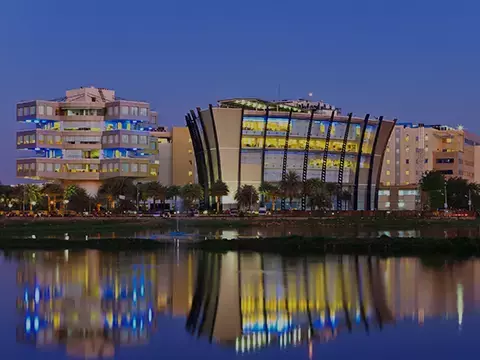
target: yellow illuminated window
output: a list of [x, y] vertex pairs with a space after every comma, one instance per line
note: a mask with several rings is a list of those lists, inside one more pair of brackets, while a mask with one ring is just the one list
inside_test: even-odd
[[391, 174], [390, 170], [387, 170], [386, 173], [386, 175], [390, 175]]
[[408, 135], [405, 137], [405, 141], [408, 142], [409, 140], [409, 135]]
[[409, 185], [409, 182], [407, 181], [404, 183], [407, 185]]
[[452, 143], [452, 139], [451, 138], [447, 138], [446, 141], [448, 143]]
[[188, 171], [188, 176], [193, 176], [193, 172], [192, 171]]
[[391, 163], [392, 162], [388, 159], [387, 158], [386, 163], [387, 165]]
[[409, 170], [406, 170], [405, 173], [407, 175], [411, 174], [410, 173]]
[[390, 152], [390, 148], [391, 147], [387, 146], [386, 151], [389, 152]]
[[188, 151], [189, 154], [192, 154], [192, 150], [190, 148]]
[[390, 186], [391, 184], [390, 180], [389, 182], [388, 180], [386, 183], [387, 186]]

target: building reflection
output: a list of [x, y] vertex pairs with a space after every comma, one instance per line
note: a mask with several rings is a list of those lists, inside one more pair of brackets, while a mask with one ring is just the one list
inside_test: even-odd
[[222, 253], [186, 252], [177, 248], [155, 252], [116, 254], [93, 251], [79, 252], [25, 252], [13, 254], [19, 261], [17, 276], [18, 290], [17, 306], [21, 314], [17, 331], [17, 340], [40, 347], [62, 345], [71, 356], [105, 357], [113, 356], [121, 345], [140, 345], [149, 343], [153, 335], [159, 336], [170, 329], [162, 325], [164, 317], [175, 317], [186, 322], [186, 330], [194, 336], [234, 349], [238, 353], [249, 353], [268, 347], [286, 347], [306, 344], [311, 357], [317, 344], [334, 340], [351, 332], [378, 332], [396, 322], [413, 322], [420, 326], [434, 318], [454, 319], [461, 330], [464, 316], [480, 306], [480, 262], [474, 260], [450, 265], [424, 262], [420, 259], [337, 256], [293, 258], [264, 254], [227, 252]]
[[129, 254], [113, 254], [90, 251], [77, 253], [65, 251], [60, 253], [46, 252], [24, 252], [16, 254], [20, 261], [17, 276], [19, 291], [17, 306], [22, 315], [22, 320], [17, 329], [17, 341], [29, 343], [40, 346], [65, 345], [67, 354], [73, 356], [104, 358], [113, 356], [117, 347], [123, 345], [139, 345], [148, 343], [153, 332], [157, 331], [159, 317], [166, 315], [171, 316], [185, 316], [190, 306], [193, 289], [193, 279], [195, 268], [193, 254], [166, 251], [153, 253]]
[[460, 330], [464, 313], [478, 305], [480, 285], [475, 282], [479, 275], [479, 263], [473, 261], [438, 269], [426, 266], [418, 259], [388, 259], [341, 256], [329, 256], [322, 258], [285, 259], [279, 256], [255, 254], [239, 254], [234, 252], [225, 254], [203, 254], [198, 260], [197, 284], [186, 326], [191, 335], [203, 336], [212, 341], [234, 347], [238, 353], [252, 352], [268, 346], [289, 347], [308, 342], [309, 351], [313, 351], [313, 343], [330, 341], [342, 334], [354, 331], [378, 331], [395, 322], [412, 321], [422, 325], [429, 318], [440, 317], [457, 318]]

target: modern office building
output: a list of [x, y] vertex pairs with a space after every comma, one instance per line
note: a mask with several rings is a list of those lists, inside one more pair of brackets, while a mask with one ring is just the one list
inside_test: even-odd
[[397, 124], [388, 142], [382, 168], [380, 193], [379, 209], [388, 210], [420, 210], [420, 193], [418, 186], [424, 173], [434, 170], [442, 172], [446, 178], [453, 177], [460, 177], [472, 182], [480, 182], [480, 137], [467, 131], [460, 126], [456, 128], [443, 125], [410, 124]]
[[157, 146], [158, 150], [157, 161], [159, 165], [158, 181], [166, 186], [173, 185], [181, 186], [196, 182], [195, 171], [195, 158], [191, 138], [187, 127], [173, 127], [171, 130], [164, 127], [159, 127], [150, 133], [157, 141]]
[[65, 184], [75, 184], [85, 188], [90, 194], [95, 194], [100, 186], [102, 180], [114, 177], [129, 177], [137, 179], [158, 177], [158, 165], [152, 157], [157, 151], [157, 141], [150, 136], [149, 129], [157, 125], [157, 113], [151, 110], [148, 102], [123, 100], [115, 95], [115, 91], [91, 87], [68, 90], [64, 98], [46, 101], [40, 100], [20, 102], [17, 106], [17, 121], [22, 124], [23, 129], [17, 133], [17, 148], [24, 151], [17, 161], [17, 176], [23, 178], [61, 181]]
[[[360, 210], [375, 209], [378, 200], [376, 196], [385, 146], [396, 121], [367, 116], [360, 118], [349, 114], [343, 117], [339, 108], [320, 102], [314, 103], [304, 100], [271, 102], [258, 99], [230, 99], [220, 101], [216, 107], [210, 106], [206, 109], [192, 110], [186, 117], [187, 125], [190, 131], [197, 163], [198, 180], [203, 186], [207, 194], [211, 184], [218, 180], [223, 180], [229, 186], [231, 194], [223, 199], [224, 204], [233, 203], [233, 195], [240, 186], [247, 184], [259, 187], [262, 182], [280, 182], [290, 170], [297, 172], [303, 182], [310, 178], [318, 178], [325, 182], [338, 184], [340, 189], [349, 189], [352, 194], [352, 208]], [[306, 199], [302, 198], [298, 208], [306, 209]], [[343, 207], [338, 198], [334, 205], [338, 210]], [[281, 207], [285, 207], [284, 200]]]

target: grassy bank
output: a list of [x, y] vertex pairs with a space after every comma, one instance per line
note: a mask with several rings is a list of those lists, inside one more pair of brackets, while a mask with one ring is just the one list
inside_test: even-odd
[[[206, 240], [195, 243], [184, 244], [186, 248], [202, 250], [212, 252], [241, 251], [249, 251], [265, 253], [274, 253], [288, 256], [334, 254], [355, 255], [372, 255], [385, 257], [396, 256], [404, 256], [427, 257], [441, 256], [455, 258], [464, 258], [474, 256], [480, 256], [480, 238], [435, 239], [429, 238], [396, 238], [382, 237], [375, 239], [344, 239], [322, 238], [306, 238], [293, 236], [278, 238], [255, 238], [235, 240]], [[93, 249], [107, 251], [147, 251], [163, 248], [174, 245], [172, 241], [158, 242], [146, 239], [126, 239], [122, 238], [114, 239], [68, 240], [64, 240], [48, 238], [33, 238], [15, 239], [0, 238], [0, 249], [5, 250], [78, 250]]]
[[248, 251], [274, 253], [279, 253], [285, 255], [326, 254], [364, 255], [374, 255], [386, 257], [391, 256], [417, 256], [422, 257], [438, 255], [456, 257], [480, 256], [480, 238], [435, 239], [431, 238], [396, 238], [382, 237], [374, 239], [346, 239], [324, 238], [307, 238], [292, 236], [292, 237], [257, 239], [259, 238], [234, 240], [206, 240], [196, 245], [205, 251]]

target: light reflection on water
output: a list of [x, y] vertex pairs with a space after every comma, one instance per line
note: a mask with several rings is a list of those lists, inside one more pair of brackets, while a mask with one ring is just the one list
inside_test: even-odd
[[[309, 358], [321, 358], [322, 346], [340, 341], [348, 345], [350, 333], [364, 332], [374, 335], [396, 324], [423, 325], [438, 318], [453, 320], [460, 332], [465, 316], [480, 305], [480, 261], [474, 260], [446, 265], [442, 269], [435, 264], [412, 258], [389, 259], [343, 256], [288, 258], [272, 255], [230, 253], [220, 254], [185, 252], [178, 249], [134, 254], [114, 254], [95, 251], [75, 252], [16, 252], [5, 255], [16, 267], [17, 346], [33, 346], [69, 356], [98, 358], [121, 355], [126, 345], [133, 346], [139, 351], [152, 347], [169, 331], [173, 337], [182, 338], [188, 334], [197, 339], [192, 345], [211, 342], [222, 348], [222, 354], [262, 353], [266, 348], [279, 350], [300, 347], [308, 349]], [[15, 299], [11, 305], [0, 309], [0, 313], [13, 311]], [[172, 329], [168, 319], [173, 319], [180, 325]], [[151, 353], [146, 358], [154, 358]]]

